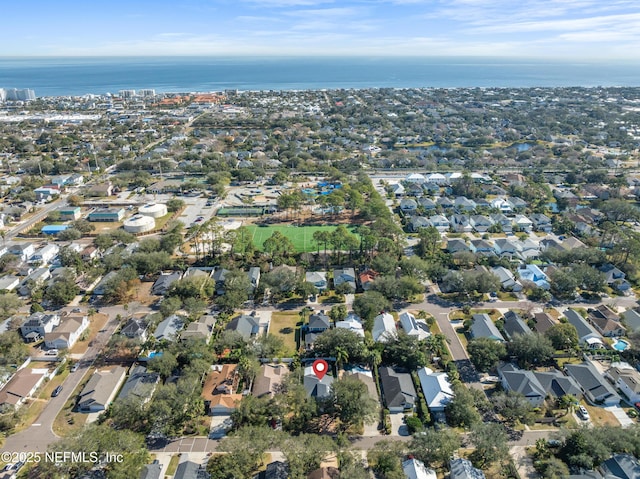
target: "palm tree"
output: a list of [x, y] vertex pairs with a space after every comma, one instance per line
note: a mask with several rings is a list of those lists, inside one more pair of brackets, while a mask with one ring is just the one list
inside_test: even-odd
[[336, 369], [340, 369], [341, 368], [343, 364], [347, 363], [349, 360], [349, 355], [348, 351], [344, 348], [339, 346], [337, 346], [334, 351], [336, 359]]

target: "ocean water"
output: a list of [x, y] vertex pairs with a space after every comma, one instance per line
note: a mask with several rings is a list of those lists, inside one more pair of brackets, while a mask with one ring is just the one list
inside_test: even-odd
[[337, 58], [321, 57], [300, 58], [198, 57], [96, 57], [92, 58], [0, 58], [0, 88], [30, 88], [35, 90], [37, 96], [53, 96], [114, 93], [123, 89], [153, 88], [158, 92], [220, 91], [226, 89], [251, 90], [295, 90], [348, 88], [473, 87], [640, 86], [640, 64], [617, 62], [603, 63], [458, 57], [402, 58], [378, 57]]

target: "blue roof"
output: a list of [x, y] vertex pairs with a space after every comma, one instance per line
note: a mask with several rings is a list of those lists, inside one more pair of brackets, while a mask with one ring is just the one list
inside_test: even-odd
[[68, 226], [70, 225], [49, 225], [42, 227], [41, 232], [44, 234], [48, 234], [53, 235], [65, 230], [70, 227]]

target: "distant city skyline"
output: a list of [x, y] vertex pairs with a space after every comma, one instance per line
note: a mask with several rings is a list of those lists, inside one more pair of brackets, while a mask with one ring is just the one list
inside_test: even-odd
[[83, 56], [210, 55], [296, 56], [305, 55], [474, 56], [636, 60], [640, 58], [640, 4], [634, 0], [531, 0], [527, 2], [508, 0], [220, 0], [186, 0], [178, 2], [144, 0], [99, 2], [24, 0], [3, 5], [3, 27], [0, 31], [0, 56]]

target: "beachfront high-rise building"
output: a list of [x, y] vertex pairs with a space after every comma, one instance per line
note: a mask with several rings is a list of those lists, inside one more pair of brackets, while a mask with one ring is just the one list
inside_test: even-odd
[[120, 90], [119, 92], [119, 96], [124, 99], [128, 99], [132, 98], [136, 96], [136, 91], [134, 90]]
[[138, 90], [138, 96], [145, 98], [155, 97], [156, 93], [154, 89], [140, 89], [142, 90]]
[[5, 101], [28, 101], [35, 100], [36, 98], [34, 90], [30, 89], [22, 89], [11, 88], [7, 89], [0, 89], [0, 100]]

